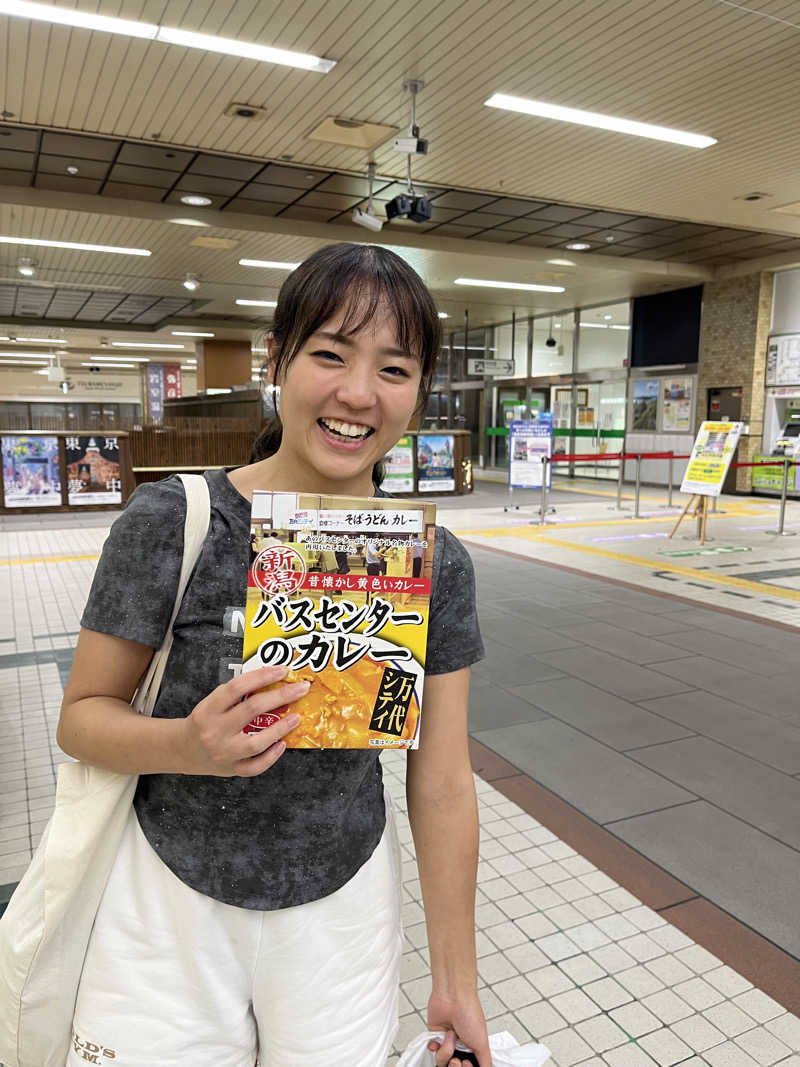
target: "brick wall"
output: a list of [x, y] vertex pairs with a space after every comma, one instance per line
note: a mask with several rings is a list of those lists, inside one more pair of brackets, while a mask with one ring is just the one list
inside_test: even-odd
[[[765, 363], [772, 304], [773, 274], [759, 273], [704, 284], [700, 349], [697, 408], [697, 426], [706, 418], [709, 388], [741, 387], [743, 391], [741, 410], [743, 419], [749, 422], [750, 434], [741, 439], [736, 458], [740, 461], [748, 461], [761, 450], [763, 422]], [[737, 490], [748, 491], [751, 486], [751, 469], [737, 471]]]

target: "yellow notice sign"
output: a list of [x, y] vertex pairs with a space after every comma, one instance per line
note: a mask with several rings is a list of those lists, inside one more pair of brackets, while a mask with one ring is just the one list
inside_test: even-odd
[[697, 435], [681, 487], [681, 492], [709, 496], [719, 496], [741, 433], [742, 424], [738, 422], [715, 422], [707, 421], [702, 423]]

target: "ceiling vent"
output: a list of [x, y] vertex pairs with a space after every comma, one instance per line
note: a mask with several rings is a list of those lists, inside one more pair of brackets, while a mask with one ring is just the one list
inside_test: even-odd
[[309, 139], [367, 150], [371, 150], [382, 144], [398, 132], [396, 127], [347, 118], [328, 116], [323, 122], [308, 134]]
[[225, 109], [224, 114], [228, 117], [240, 119], [247, 121], [262, 121], [267, 118], [268, 113], [266, 109], [255, 105], [233, 102]]

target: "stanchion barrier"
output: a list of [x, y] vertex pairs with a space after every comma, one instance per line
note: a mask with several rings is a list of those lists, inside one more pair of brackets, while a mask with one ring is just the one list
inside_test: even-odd
[[674, 456], [674, 452], [669, 452], [668, 479], [668, 492], [667, 507], [672, 509], [673, 503], [673, 478]]
[[641, 478], [641, 471], [642, 455], [637, 453], [636, 460], [635, 483], [634, 516], [637, 520], [640, 516], [640, 500]]
[[541, 458], [542, 464], [542, 477], [541, 496], [540, 519], [540, 526], [545, 524], [547, 508], [547, 487], [548, 465], [548, 456], [543, 454]]

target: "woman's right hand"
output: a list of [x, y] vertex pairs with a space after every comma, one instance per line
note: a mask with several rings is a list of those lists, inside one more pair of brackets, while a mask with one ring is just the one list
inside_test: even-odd
[[266, 667], [244, 673], [219, 686], [195, 706], [192, 712], [183, 721], [184, 774], [198, 775], [255, 777], [271, 767], [287, 747], [281, 739], [299, 724], [301, 718], [295, 714], [286, 714], [273, 725], [251, 734], [243, 733], [244, 727], [258, 715], [278, 709], [299, 699], [308, 691], [309, 682], [302, 682], [286, 685], [264, 692], [257, 692], [266, 686], [280, 681], [287, 673], [287, 667]]

